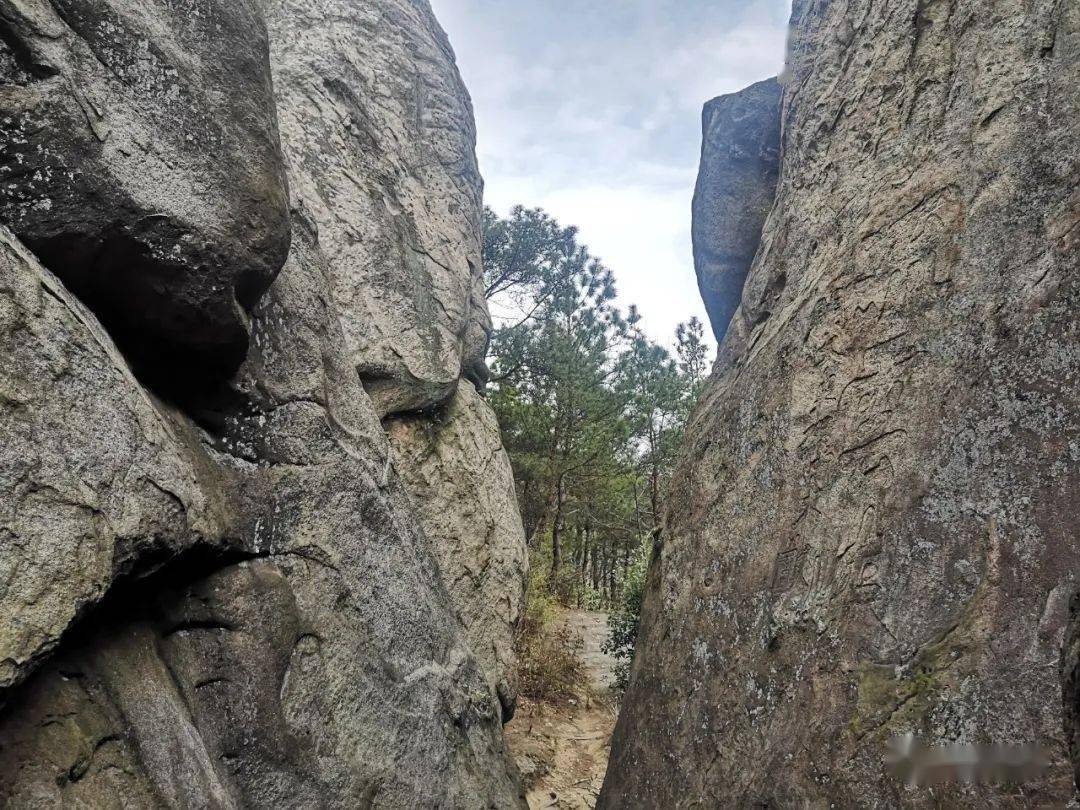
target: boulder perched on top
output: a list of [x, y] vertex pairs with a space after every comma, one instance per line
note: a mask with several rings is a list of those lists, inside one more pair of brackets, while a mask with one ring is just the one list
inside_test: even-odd
[[703, 134], [700, 167], [694, 196], [692, 233], [695, 265], [700, 290], [717, 341], [722, 340], [741, 299], [743, 285], [748, 274], [760, 241], [762, 229], [774, 199], [780, 166], [780, 132], [782, 88], [776, 79], [768, 79], [736, 93], [715, 98], [705, 105], [702, 118]]

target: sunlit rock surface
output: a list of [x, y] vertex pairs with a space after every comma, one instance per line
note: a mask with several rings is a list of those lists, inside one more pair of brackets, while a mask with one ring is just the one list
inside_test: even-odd
[[501, 703], [504, 722], [511, 718], [516, 702], [516, 657], [513, 650], [514, 632], [523, 607], [522, 574], [528, 564], [525, 536], [516, 496], [510, 460], [502, 446], [494, 413], [469, 381], [463, 381], [445, 409], [431, 416], [394, 419], [387, 424], [395, 464], [417, 509], [457, 611], [478, 661]]
[[481, 277], [480, 218], [482, 185], [475, 159], [472, 105], [454, 65], [452, 50], [425, 0], [380, 0], [364, 4], [337, 0], [273, 0], [269, 14], [273, 68], [283, 140], [294, 195], [303, 199], [316, 224], [328, 265], [330, 291], [338, 311], [349, 354], [380, 414], [419, 410], [450, 397], [462, 372], [476, 375], [484, 360], [490, 323], [483, 296], [475, 294]]

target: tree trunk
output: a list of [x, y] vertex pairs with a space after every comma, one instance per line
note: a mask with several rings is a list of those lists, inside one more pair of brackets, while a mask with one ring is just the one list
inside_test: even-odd
[[555, 504], [555, 493], [553, 489], [550, 495], [549, 495], [532, 531], [528, 536], [527, 545], [530, 549], [535, 549], [539, 548], [541, 538], [546, 526], [547, 522]]
[[574, 546], [572, 554], [574, 582], [575, 582], [575, 605], [580, 608], [582, 605], [582, 596], [583, 590], [580, 586], [582, 565], [581, 558], [581, 550], [582, 546], [581, 535], [581, 525], [575, 522], [574, 529]]
[[612, 562], [611, 543], [610, 538], [604, 542], [603, 551], [602, 568], [600, 584], [600, 588], [601, 595], [605, 597], [605, 602], [607, 601], [606, 597], [608, 589], [608, 584], [611, 577]]
[[616, 575], [617, 559], [614, 547], [611, 550], [611, 562], [609, 567], [608, 580], [608, 601], [609, 609], [613, 607], [615, 603], [616, 593], [616, 583], [617, 579]]
[[651, 476], [651, 489], [650, 496], [652, 529], [655, 529], [658, 524], [659, 516], [659, 511], [660, 489], [659, 485], [660, 475], [660, 469], [658, 460], [654, 451], [652, 463]]
[[592, 587], [594, 591], [599, 589], [601, 560], [600, 555], [601, 547], [594, 545], [591, 552], [591, 579]]
[[578, 570], [578, 576], [579, 606], [587, 589], [587, 573], [589, 557], [589, 527], [587, 521], [584, 526], [580, 528], [579, 537]]
[[519, 510], [522, 516], [526, 537], [530, 538], [535, 527], [530, 524], [530, 518], [528, 506], [530, 502], [529, 497], [530, 488], [532, 480], [527, 478], [521, 489], [520, 493], [517, 493], [517, 489], [515, 485], [515, 491], [519, 496], [518, 500]]
[[559, 574], [561, 566], [561, 549], [560, 545], [563, 516], [564, 497], [562, 475], [557, 478], [556, 488], [555, 509], [552, 525], [552, 562], [549, 586], [551, 592], [557, 594]]

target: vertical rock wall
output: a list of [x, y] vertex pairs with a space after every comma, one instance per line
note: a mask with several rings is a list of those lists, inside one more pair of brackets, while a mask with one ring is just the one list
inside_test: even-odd
[[[499, 465], [482, 478], [473, 447], [443, 448], [448, 470], [470, 469], [473, 477], [426, 481], [427, 492], [477, 504], [459, 524], [458, 552], [506, 558], [495, 595], [508, 605], [476, 629], [447, 588], [440, 565], [456, 571], [483, 563], [433, 552], [422, 513], [399, 477], [379, 415], [399, 407], [436, 406], [454, 393], [460, 375], [481, 377], [487, 318], [476, 289], [480, 182], [472, 155], [471, 111], [447, 45], [425, 2], [370, 4], [43, 2], [0, 1], [0, 162], [5, 192], [25, 202], [18, 217], [4, 207], [0, 237], [0, 805], [14, 807], [519, 806], [519, 790], [502, 741], [497, 673], [524, 582], [512, 507], [497, 498]], [[118, 279], [88, 294], [67, 254], [35, 249], [38, 230], [56, 229], [48, 203], [61, 190], [84, 217], [58, 216], [64, 245], [100, 244], [93, 273]], [[41, 183], [16, 155], [25, 135], [49, 142], [76, 180], [84, 170], [104, 189]], [[412, 326], [357, 338], [357, 321], [412, 317], [400, 299], [402, 273], [413, 279], [411, 295], [448, 312], [433, 337]], [[464, 433], [491, 459], [502, 451], [487, 405], [472, 393]], [[228, 135], [176, 157], [168, 149], [188, 142], [178, 109], [205, 116]], [[416, 274], [404, 250], [383, 254], [377, 274], [354, 248], [360, 243], [420, 247], [443, 264]], [[68, 95], [89, 105], [83, 119], [39, 117], [30, 133], [19, 129], [26, 100], [61, 98], [41, 110], [64, 109]], [[444, 127], [457, 157], [435, 172], [425, 122]], [[397, 111], [402, 125], [373, 142], [348, 117], [369, 123], [388, 108]], [[370, 378], [358, 355], [418, 357]], [[346, 175], [357, 188], [382, 189], [373, 201], [333, 185]], [[80, 71], [108, 66], [107, 94]], [[147, 332], [128, 316], [184, 326]], [[425, 241], [410, 244], [399, 232], [416, 226]], [[144, 139], [145, 120], [161, 126], [160, 139]], [[171, 302], [172, 310], [144, 310], [147, 300]], [[136, 202], [109, 207], [110, 195], [127, 195]], [[131, 73], [111, 63], [131, 52]], [[310, 100], [326, 117], [307, 121]], [[173, 173], [147, 173], [155, 159]], [[122, 178], [139, 179], [137, 200]]]
[[428, 4], [420, 0], [389, 0], [361, 5], [345, 0], [282, 0], [270, 4], [267, 12], [279, 120], [293, 198], [309, 214], [325, 264], [328, 300], [342, 331], [341, 352], [359, 376], [393, 442], [395, 467], [401, 474], [492, 692], [509, 720], [516, 698], [512, 641], [520, 610], [527, 556], [510, 465], [502, 447], [495, 415], [473, 386], [486, 380], [485, 358], [491, 323], [482, 293], [480, 218], [482, 184], [475, 160], [475, 133], [471, 103], [454, 65], [452, 51]]
[[425, 0], [384, 0], [356, 4], [341, 0], [278, 0], [269, 4], [268, 19], [280, 124], [294, 198], [302, 199], [317, 227], [328, 267], [331, 290], [350, 357], [381, 415], [427, 408], [450, 397], [463, 371], [474, 375], [483, 364], [490, 327], [484, 299], [475, 295], [482, 276], [480, 237], [481, 181], [475, 160], [475, 132], [471, 104], [453, 62], [451, 48]]
[[[796, 0], [784, 87], [781, 172], [775, 199], [709, 386], [689, 428], [661, 539], [652, 565], [630, 688], [617, 730], [601, 806], [1063, 806], [1074, 792], [1062, 715], [1061, 655], [1070, 598], [1080, 574], [1076, 508], [1080, 500], [1080, 240], [1080, 5], [1054, 0], [903, 0], [896, 2]], [[925, 743], [1034, 743], [1048, 750], [1049, 767], [1022, 785], [957, 783], [906, 788], [887, 774], [882, 761], [888, 739], [910, 732]]]

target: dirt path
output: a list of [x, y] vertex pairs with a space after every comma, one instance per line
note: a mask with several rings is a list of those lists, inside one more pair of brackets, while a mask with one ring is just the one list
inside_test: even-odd
[[607, 614], [569, 609], [561, 619], [582, 642], [580, 654], [590, 683], [569, 707], [558, 709], [522, 701], [513, 720], [506, 728], [507, 739], [525, 781], [529, 806], [533, 810], [541, 808], [594, 808], [603, 780], [617, 713], [610, 692], [615, 660], [600, 650], [607, 636]]

